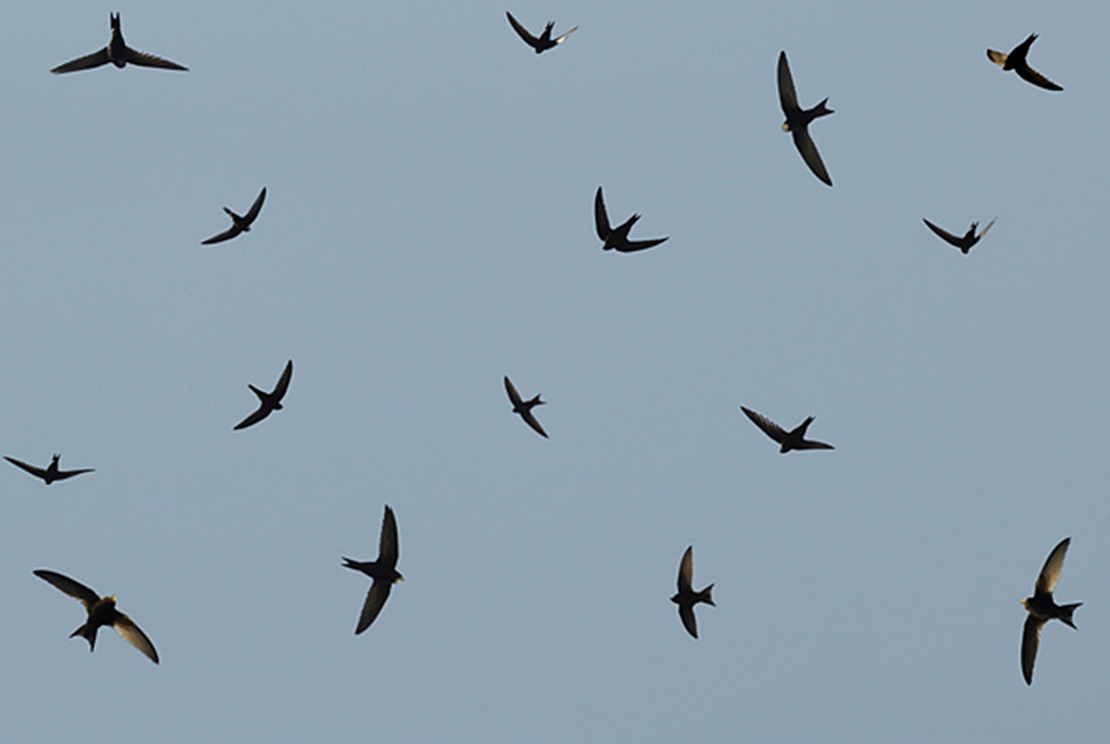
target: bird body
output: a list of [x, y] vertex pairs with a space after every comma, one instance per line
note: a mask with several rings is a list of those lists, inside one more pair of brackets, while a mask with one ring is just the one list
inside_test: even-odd
[[42, 469], [9, 456], [3, 456], [6, 461], [41, 479], [48, 485], [55, 481], [67, 479], [84, 473], [95, 472], [90, 468], [63, 471], [59, 469], [60, 454], [53, 454], [49, 467]]
[[149, 658], [154, 664], [159, 664], [159, 657], [151, 641], [135, 623], [125, 614], [116, 609], [117, 595], [101, 597], [93, 590], [77, 581], [54, 571], [39, 568], [32, 573], [51, 584], [64, 593], [78, 600], [85, 606], [88, 616], [86, 622], [70, 634], [70, 638], [81, 636], [90, 645], [90, 652], [94, 651], [98, 629], [103, 626], [110, 626], [122, 637]]
[[527, 401], [523, 399], [509, 378], [504, 376], [504, 385], [512, 406], [512, 411], [520, 416], [532, 429], [545, 438], [549, 437], [531, 411], [535, 407], [546, 403], [541, 400], [540, 393]]
[[1061, 572], [1065, 556], [1070, 543], [1070, 538], [1065, 538], [1052, 551], [1046, 561], [1037, 579], [1033, 596], [1020, 601], [1028, 613], [1023, 629], [1021, 656], [1023, 676], [1028, 685], [1032, 684], [1034, 665], [1038, 649], [1041, 629], [1050, 619], [1057, 619], [1072, 628], [1077, 629], [1073, 620], [1073, 612], [1083, 603], [1076, 603], [1065, 605], [1057, 605], [1054, 600], [1053, 593]]
[[222, 208], [232, 221], [231, 227], [227, 230], [203, 241], [202, 245], [209, 245], [229, 240], [244, 232], [250, 231], [252, 224], [258, 216], [266, 196], [266, 188], [264, 187], [245, 215], [239, 215], [226, 206]]
[[344, 567], [359, 571], [372, 578], [372, 583], [365, 600], [355, 632], [356, 635], [365, 631], [375, 620], [389, 596], [393, 584], [403, 580], [403, 576], [395, 569], [399, 556], [399, 543], [397, 527], [393, 510], [386, 504], [382, 523], [379, 544], [379, 554], [377, 560], [363, 562], [344, 557]]
[[95, 52], [55, 67], [51, 71], [54, 75], [95, 68], [110, 63], [121, 69], [129, 63], [134, 65], [182, 71], [187, 71], [186, 67], [157, 56], [135, 50], [127, 46], [122, 33], [120, 16], [117, 12], [110, 15], [111, 38], [107, 46]]
[[810, 424], [816, 419], [812, 416], [808, 416], [799, 426], [788, 432], [771, 420], [754, 411], [743, 406], [739, 407], [753, 423], [772, 439], [780, 444], [780, 453], [784, 454], [792, 450], [823, 449], [835, 449], [832, 445], [826, 443], [805, 438], [806, 432]]
[[506, 15], [510, 24], [524, 42], [534, 49], [535, 53], [539, 54], [556, 46], [566, 40], [569, 35], [578, 29], [577, 25], [555, 39], [550, 38], [553, 32], [554, 22], [548, 22], [540, 37], [535, 37], [507, 11]]
[[986, 52], [989, 59], [1006, 71], [1013, 71], [1021, 78], [1038, 87], [1055, 92], [1061, 91], [1064, 89], [1030, 67], [1027, 61], [1027, 55], [1033, 42], [1037, 39], [1037, 34], [1030, 34], [1026, 39], [1007, 54], [990, 49]]
[[966, 255], [970, 250], [987, 232], [998, 218], [996, 216], [983, 230], [976, 235], [976, 230], [978, 226], [979, 222], [972, 222], [970, 227], [966, 233], [962, 236], [957, 236], [941, 228], [928, 220], [923, 218], [923, 222], [939, 237], [960, 250]]
[[272, 392], [266, 392], [248, 383], [248, 387], [259, 399], [259, 407], [234, 427], [235, 430], [240, 430], [256, 424], [267, 417], [274, 411], [283, 409], [281, 401], [286, 393], [290, 382], [293, 370], [293, 361], [289, 360]]
[[809, 109], [802, 109], [797, 101], [797, 95], [785, 51], [781, 51], [778, 62], [777, 77], [780, 104], [786, 118], [782, 126], [783, 130], [791, 133], [795, 145], [803, 159], [816, 177], [830, 187], [833, 185], [830, 176], [808, 131], [808, 126], [815, 119], [835, 112], [827, 108], [828, 97]]
[[641, 214], [634, 214], [623, 223], [615, 227], [611, 227], [604, 202], [602, 190], [600, 185], [595, 195], [595, 224], [597, 235], [603, 242], [603, 250], [615, 250], [619, 252], [635, 252], [656, 246], [667, 240], [668, 237], [636, 241], [630, 240], [628, 236], [631, 229], [640, 218]]

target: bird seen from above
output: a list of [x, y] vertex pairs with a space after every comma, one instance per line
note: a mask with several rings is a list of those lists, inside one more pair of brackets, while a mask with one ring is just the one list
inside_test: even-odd
[[258, 216], [266, 196], [266, 188], [264, 187], [248, 211], [243, 215], [238, 215], [226, 206], [223, 208], [232, 221], [231, 227], [225, 231], [203, 241], [202, 245], [209, 245], [229, 240], [244, 232], [250, 231], [252, 224]]
[[373, 579], [368, 592], [354, 634], [360, 634], [370, 627], [380, 612], [389, 596], [393, 584], [403, 580], [403, 576], [395, 569], [399, 556], [399, 544], [397, 528], [393, 510], [386, 504], [381, 528], [378, 559], [374, 561], [361, 562], [344, 557], [344, 567], [362, 572]]
[[123, 638], [149, 658], [155, 664], [159, 663], [158, 655], [151, 641], [135, 623], [125, 614], [116, 609], [117, 595], [101, 597], [89, 587], [59, 573], [44, 569], [39, 569], [32, 572], [38, 577], [48, 582], [64, 593], [78, 600], [84, 605], [88, 615], [87, 621], [73, 632], [70, 637], [82, 636], [89, 644], [91, 653], [94, 649], [98, 630], [102, 626], [111, 626]]
[[970, 249], [982, 238], [996, 221], [998, 217], [994, 217], [983, 230], [976, 235], [976, 230], [978, 226], [979, 222], [972, 222], [968, 231], [961, 238], [947, 231], [928, 220], [923, 218], [923, 222], [938, 236], [945, 241], [955, 247], [960, 249], [965, 255], [969, 253]]
[[58, 480], [62, 480], [86, 473], [95, 472], [90, 468], [63, 471], [59, 469], [60, 454], [54, 454], [48, 467], [44, 469], [29, 464], [9, 456], [4, 456], [5, 460], [42, 480], [48, 485]]
[[599, 186], [595, 196], [595, 224], [598, 237], [603, 241], [603, 250], [614, 250], [625, 253], [639, 251], [653, 247], [666, 241], [668, 237], [653, 239], [633, 241], [628, 239], [628, 233], [635, 223], [641, 218], [641, 214], [634, 214], [623, 223], [615, 228], [611, 228], [603, 198], [602, 187]]
[[1007, 54], [990, 49], [986, 53], [989, 59], [1005, 71], [1013, 70], [1019, 77], [1036, 86], [1052, 91], [1062, 91], [1063, 88], [1032, 69], [1028, 64], [1026, 58], [1032, 44], [1037, 38], [1037, 34], [1032, 34]]
[[268, 393], [259, 389], [252, 384], [248, 384], [248, 388], [257, 395], [260, 401], [258, 409], [234, 426], [234, 430], [244, 429], [257, 423], [269, 416], [272, 412], [283, 408], [281, 402], [287, 391], [293, 371], [293, 361], [289, 360], [273, 391]]
[[128, 62], [133, 65], [183, 71], [188, 71], [186, 67], [157, 56], [132, 49], [125, 44], [121, 28], [120, 14], [110, 14], [111, 38], [107, 46], [97, 51], [53, 68], [51, 73], [60, 74], [96, 68], [110, 62], [118, 68], [123, 69]]
[[1082, 603], [1063, 605], [1057, 605], [1053, 598], [1053, 592], [1059, 577], [1071, 538], [1065, 538], [1053, 550], [1048, 557], [1036, 581], [1033, 596], [1020, 601], [1029, 614], [1024, 625], [1021, 652], [1021, 662], [1023, 675], [1027, 685], [1032, 685], [1034, 664], [1038, 650], [1041, 628], [1051, 619], [1057, 619], [1076, 630], [1072, 617], [1074, 612]]
[[681, 560], [677, 580], [677, 593], [670, 598], [672, 602], [678, 605], [678, 613], [686, 630], [693, 638], [698, 639], [696, 619], [694, 612], [694, 606], [700, 602], [715, 606], [711, 594], [714, 584], [710, 584], [699, 591], [693, 591], [692, 586], [693, 577], [692, 556], [692, 545], [686, 549]]
[[823, 442], [805, 439], [806, 429], [815, 420], [813, 416], [807, 417], [799, 426], [788, 432], [771, 420], [754, 411], [743, 406], [739, 407], [753, 423], [772, 439], [780, 444], [780, 453], [784, 454], [792, 450], [822, 449], [833, 450], [833, 446]]
[[555, 39], [551, 38], [555, 22], [548, 22], [540, 37], [535, 37], [507, 11], [506, 15], [511, 26], [524, 41], [528, 45], [534, 49], [535, 53], [539, 54], [558, 45], [566, 40], [569, 35], [578, 29], [577, 25]]
[[545, 438], [549, 437], [531, 412], [533, 407], [546, 404], [540, 398], [541, 394], [537, 394], [529, 400], [524, 401], [508, 377], [504, 375], [504, 386], [512, 405], [512, 411], [520, 415], [523, 420], [535, 431]]
[[780, 103], [786, 119], [782, 126], [783, 130], [791, 133], [796, 147], [806, 163], [816, 177], [830, 187], [833, 185], [829, 175], [808, 130], [808, 126], [815, 119], [835, 112], [827, 108], [827, 97], [811, 109], [802, 109], [798, 103], [794, 84], [785, 51], [781, 51], [778, 59], [777, 78]]

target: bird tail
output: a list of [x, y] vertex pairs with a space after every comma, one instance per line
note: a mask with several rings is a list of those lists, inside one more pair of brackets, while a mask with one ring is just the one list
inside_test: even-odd
[[699, 598], [703, 602], [712, 606], [716, 606], [711, 595], [712, 590], [715, 584], [711, 583], [700, 592], [699, 593]]
[[1082, 603], [1076, 603], [1074, 604], [1060, 606], [1060, 609], [1063, 613], [1060, 618], [1063, 622], [1074, 629], [1078, 629], [1074, 623], [1072, 617], [1075, 609], [1082, 605]]
[[343, 567], [345, 567], [356, 570], [361, 570], [359, 562], [346, 557], [342, 557], [344, 562]]
[[70, 634], [70, 638], [81, 636], [90, 644], [90, 652], [93, 652], [95, 646], [96, 634], [95, 630], [90, 633], [88, 623], [85, 623]]
[[835, 112], [827, 107], [828, 98], [824, 98], [813, 110], [813, 118], [834, 113]]

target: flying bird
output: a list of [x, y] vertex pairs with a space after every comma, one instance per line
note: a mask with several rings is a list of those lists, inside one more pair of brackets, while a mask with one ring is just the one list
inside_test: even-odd
[[91, 468], [63, 471], [59, 469], [60, 454], [54, 454], [48, 467], [44, 469], [29, 464], [9, 456], [3, 456], [7, 461], [42, 480], [48, 485], [57, 480], [62, 480], [85, 473], [94, 472]]
[[1037, 38], [1037, 34], [1031, 34], [1028, 38], [1007, 54], [990, 49], [986, 53], [989, 59], [1005, 71], [1014, 70], [1019, 77], [1036, 86], [1052, 91], [1062, 91], [1063, 88], [1032, 69], [1028, 64], [1026, 58], [1032, 44]]
[[816, 147], [808, 132], [808, 126], [815, 119], [835, 112], [827, 108], [827, 97], [811, 109], [802, 109], [798, 103], [794, 84], [785, 51], [781, 51], [778, 63], [778, 88], [781, 106], [786, 119], [782, 126], [783, 130], [791, 133], [796, 147], [806, 163], [817, 178], [829, 186], [833, 185]]
[[823, 449], [835, 449], [832, 445], [822, 442], [805, 439], [806, 430], [815, 419], [811, 416], [794, 429], [788, 432], [771, 420], [754, 411], [743, 406], [739, 407], [753, 423], [772, 439], [781, 444], [780, 453], [784, 454], [792, 450]]
[[356, 629], [355, 634], [360, 634], [370, 627], [380, 612], [389, 596], [393, 584], [404, 579], [396, 569], [399, 553], [398, 533], [393, 510], [386, 504], [381, 530], [378, 557], [376, 561], [360, 562], [344, 557], [344, 567], [359, 571], [371, 577], [373, 580], [365, 600]]
[[97, 51], [53, 68], [52, 73], [59, 74], [95, 68], [110, 63], [121, 69], [128, 63], [133, 65], [183, 71], [188, 71], [186, 67], [157, 56], [132, 49], [125, 44], [121, 28], [119, 13], [110, 14], [111, 38], [107, 46]]
[[82, 636], [89, 644], [91, 653], [94, 649], [98, 630], [102, 626], [111, 626], [123, 638], [140, 651], [156, 664], [159, 663], [158, 655], [151, 641], [139, 627], [125, 614], [116, 609], [117, 595], [101, 597], [92, 589], [72, 579], [54, 571], [39, 569], [32, 572], [38, 577], [48, 582], [64, 593], [80, 601], [84, 606], [88, 614], [87, 621], [68, 637]]
[[700, 602], [715, 606], [710, 594], [715, 584], [711, 584], [699, 591], [693, 591], [692, 586], [693, 573], [692, 560], [692, 546], [688, 546], [681, 560], [677, 580], [677, 593], [669, 599], [678, 605], [678, 612], [685, 628], [693, 638], [698, 639], [694, 606]]
[[266, 188], [264, 187], [250, 208], [245, 215], [238, 215], [226, 206], [223, 208], [232, 221], [231, 227], [225, 231], [203, 241], [202, 244], [209, 245], [232, 239], [243, 232], [250, 231], [252, 224], [258, 216], [266, 196]]
[[578, 29], [577, 25], [555, 39], [551, 38], [555, 22], [548, 22], [543, 33], [538, 38], [534, 36], [507, 11], [506, 13], [509, 23], [526, 44], [533, 48], [537, 55], [558, 45], [566, 40], [569, 35]]
[[1067, 550], [1070, 543], [1070, 538], [1064, 538], [1053, 550], [1048, 557], [1036, 581], [1034, 595], [1020, 601], [1029, 613], [1024, 625], [1021, 653], [1021, 661], [1024, 678], [1028, 685], [1032, 684], [1034, 665], [1038, 649], [1041, 629], [1050, 619], [1057, 619], [1076, 630], [1072, 617], [1074, 610], [1083, 603], [1057, 605], [1053, 598], [1053, 592], [1059, 577]]
[[965, 255], [969, 253], [970, 249], [982, 238], [996, 221], [998, 217], [994, 217], [983, 230], [976, 235], [976, 230], [978, 226], [979, 222], [972, 222], [968, 231], [961, 238], [947, 231], [928, 220], [923, 218], [924, 223], [938, 236], [948, 243], [960, 249]]
[[599, 186], [595, 196], [595, 223], [598, 236], [603, 242], [603, 250], [613, 249], [619, 252], [633, 252], [650, 248], [660, 244], [667, 240], [669, 236], [656, 239], [633, 241], [628, 239], [628, 234], [633, 225], [641, 218], [641, 214], [634, 214], [627, 220], [615, 228], [610, 226], [603, 198], [602, 187]]
[[509, 378], [505, 375], [504, 380], [505, 388], [513, 407], [513, 412], [518, 414], [532, 429], [545, 438], [549, 438], [530, 410], [536, 406], [546, 404], [540, 398], [540, 393], [528, 401], [524, 401]]
[[289, 360], [273, 391], [268, 393], [259, 389], [251, 384], [247, 384], [249, 388], [260, 399], [259, 408], [236, 425], [233, 430], [240, 430], [251, 426], [263, 420], [276, 410], [282, 410], [281, 401], [287, 391], [293, 371], [293, 361]]

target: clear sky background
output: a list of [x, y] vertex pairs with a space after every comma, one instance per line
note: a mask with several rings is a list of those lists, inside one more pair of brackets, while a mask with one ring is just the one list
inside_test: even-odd
[[[0, 34], [5, 86], [0, 142], [2, 455], [97, 471], [50, 487], [0, 462], [0, 584], [7, 622], [0, 639], [3, 739], [46, 742], [569, 741], [1093, 741], [1110, 736], [1110, 501], [1107, 497], [1108, 229], [1106, 10], [1094, 3], [604, 3], [27, 3], [7, 10]], [[103, 629], [95, 654], [67, 635], [84, 620], [82, 607], [30, 573], [40, 567], [65, 573], [118, 600], [160, 650], [159, 667]], [[1081, 602], [1076, 630], [1046, 625], [1032, 688], [1020, 676], [1021, 605], [1052, 546], [1073, 537], [1056, 599]], [[340, 556], [374, 559], [384, 504], [396, 509], [404, 577], [370, 631], [352, 635], [369, 580], [340, 566]], [[787, 50], [802, 106], [828, 98], [834, 112], [811, 128], [835, 187], [818, 182], [783, 131], [774, 75], [779, 50]], [[131, 67], [52, 76], [48, 69], [107, 44], [109, 11], [120, 11], [128, 44], [189, 66], [188, 74]], [[613, 223], [641, 211], [633, 237], [671, 237], [644, 254], [603, 253], [593, 230], [592, 198], [601, 184]], [[695, 587], [714, 581], [717, 607], [698, 606], [700, 640], [687, 636], [670, 601], [681, 552], [694, 545]], [[789, 427], [815, 414], [810, 433], [837, 450], [784, 455], [738, 411], [742, 403]], [[1050, 94], [989, 63], [985, 48], [1009, 50], [1036, 31], [1030, 64], [1066, 90]], [[290, 357], [296, 368], [283, 410], [246, 432], [231, 428], [257, 405], [246, 383], [270, 390]], [[506, 24], [506, 8], [537, 33], [548, 19], [580, 30], [538, 58]], [[210, 248], [199, 242], [228, 227], [221, 206], [244, 212], [264, 185], [270, 194], [252, 233]], [[544, 441], [512, 414], [501, 383], [507, 373], [526, 397], [542, 391]], [[922, 216], [958, 233], [998, 215], [997, 225], [967, 257], [930, 234]]]

